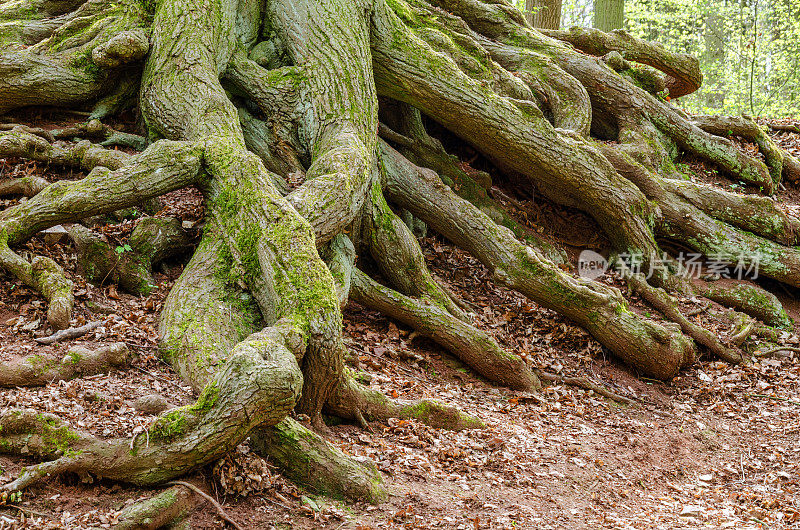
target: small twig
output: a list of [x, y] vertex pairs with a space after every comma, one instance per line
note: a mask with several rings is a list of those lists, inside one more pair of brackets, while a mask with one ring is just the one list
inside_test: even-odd
[[688, 317], [696, 316], [705, 312], [711, 307], [711, 303], [706, 303], [703, 307], [694, 309], [687, 312], [686, 315]]
[[41, 344], [49, 345], [63, 340], [77, 338], [82, 336], [99, 327], [102, 323], [102, 321], [95, 321], [76, 328], [70, 328], [58, 331], [55, 333], [47, 337], [36, 338], [35, 341]]
[[282, 503], [269, 498], [263, 495], [262, 499], [275, 505], [283, 508], [291, 511], [291, 507], [286, 505]]
[[800, 353], [800, 348], [792, 347], [781, 346], [770, 349], [763, 352], [758, 352], [753, 355], [758, 358], [766, 357], [774, 353], [782, 351], [795, 352]]
[[245, 530], [239, 524], [229, 517], [221, 505], [212, 497], [193, 484], [182, 481], [172, 481], [165, 483], [168, 485], [183, 486], [188, 488], [208, 501], [216, 508], [223, 520], [238, 530]]
[[753, 322], [749, 322], [737, 333], [731, 337], [731, 343], [739, 346], [749, 337], [752, 332], [753, 328]]
[[537, 375], [544, 380], [578, 387], [593, 391], [600, 395], [619, 402], [629, 405], [635, 403], [635, 400], [621, 395], [609, 390], [603, 386], [595, 383], [583, 377], [565, 377], [545, 372], [537, 371]]
[[184, 392], [187, 391], [177, 383], [166, 378], [160, 376], [142, 368], [137, 366], [131, 366], [135, 369], [141, 371], [141, 372], [154, 378], [160, 380], [164, 382], [172, 385]]
[[50, 518], [51, 519], [59, 519], [55, 515], [42, 512], [35, 511], [27, 508], [23, 508], [17, 505], [13, 504], [7, 504], [3, 505], [0, 505], [0, 508], [14, 508], [18, 510], [23, 513], [26, 513], [32, 515]]
[[145, 428], [143, 431], [136, 434], [132, 437], [130, 444], [130, 449], [133, 450], [135, 445], [135, 443], [138, 438], [142, 433], [146, 434], [146, 447], [150, 448], [149, 447], [149, 428]]
[[800, 406], [800, 401], [797, 401], [786, 398], [776, 396], [772, 396], [763, 394], [747, 394], [748, 397], [755, 397], [785, 402], [795, 405]]

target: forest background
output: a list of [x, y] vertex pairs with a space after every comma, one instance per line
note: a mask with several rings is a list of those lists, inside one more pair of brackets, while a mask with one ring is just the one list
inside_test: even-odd
[[[800, 111], [800, 0], [710, 0], [699, 2], [691, 0], [624, 0], [624, 29], [635, 36], [660, 43], [670, 50], [694, 55], [699, 59], [704, 78], [703, 86], [696, 92], [675, 102], [689, 112], [707, 114], [745, 114], [774, 118], [799, 117]], [[594, 0], [562, 0], [561, 28], [593, 26]], [[525, 11], [525, 0], [516, 0], [519, 8]]]

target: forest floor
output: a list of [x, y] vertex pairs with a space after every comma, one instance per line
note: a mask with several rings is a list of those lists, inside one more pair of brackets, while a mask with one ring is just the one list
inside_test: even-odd
[[[636, 401], [627, 407], [572, 386], [554, 385], [535, 395], [500, 389], [477, 376], [431, 342], [375, 313], [350, 302], [345, 311], [345, 337], [354, 362], [371, 377], [370, 385], [397, 398], [433, 397], [483, 418], [489, 428], [452, 433], [409, 421], [374, 422], [369, 430], [346, 424], [333, 426], [331, 440], [351, 455], [374, 461], [383, 474], [391, 496], [382, 505], [349, 504], [306, 493], [283, 478], [244, 444], [216, 464], [189, 478], [215, 496], [232, 518], [248, 529], [289, 528], [371, 529], [386, 528], [512, 529], [585, 528], [800, 528], [800, 356], [782, 352], [735, 367], [706, 357], [668, 383], [645, 379], [606, 355], [602, 347], [579, 328], [513, 292], [494, 286], [485, 267], [438, 237], [426, 237], [423, 244], [428, 265], [474, 308], [474, 321], [541, 370], [586, 377]], [[155, 417], [136, 411], [134, 400], [157, 393], [175, 406], [193, 401], [192, 393], [157, 355], [157, 317], [164, 299], [183, 264], [171, 261], [155, 274], [160, 287], [148, 297], [134, 298], [110, 285], [90, 286], [76, 272], [74, 251], [67, 237], [55, 242], [38, 235], [24, 249], [56, 259], [76, 285], [75, 325], [102, 319], [104, 324], [87, 337], [43, 347], [33, 340], [48, 333], [42, 298], [0, 271], [0, 363], [35, 352], [60, 358], [73, 346], [93, 347], [123, 340], [137, 355], [130, 369], [36, 388], [0, 389], [0, 407], [27, 407], [56, 414], [72, 425], [101, 437], [126, 437], [141, 431]], [[158, 492], [67, 475], [29, 489], [14, 506], [0, 506], [0, 528], [112, 528], [121, 508]], [[582, 248], [604, 249], [605, 243], [584, 215], [556, 208], [536, 198], [516, 196], [514, 209], [520, 220], [568, 246], [572, 260]], [[170, 193], [159, 216], [178, 216], [189, 230], [198, 230], [203, 211], [202, 199], [196, 189]], [[0, 178], [37, 174], [50, 180], [83, 176], [18, 160], [0, 160]], [[201, 504], [192, 516], [192, 528], [223, 528], [213, 506]], [[799, 291], [771, 285], [796, 322], [800, 323]], [[136, 219], [107, 224], [101, 228], [111, 241], [123, 245]], [[733, 324], [716, 318], [713, 305], [693, 318], [725, 335]], [[14, 478], [26, 460], [0, 456], [0, 484]], [[26, 114], [29, 126], [59, 127], [67, 123], [55, 114]], [[777, 199], [800, 209], [800, 188], [788, 183]], [[784, 147], [800, 156], [800, 135], [784, 133], [773, 136]], [[698, 177], [714, 182], [714, 175], [692, 160], [683, 161]], [[800, 347], [796, 332], [783, 334], [784, 345]], [[0, 209], [12, 206], [19, 199], [0, 199]], [[691, 300], [682, 300], [685, 310], [703, 307]], [[633, 311], [653, 313], [634, 299]], [[623, 287], [611, 273], [600, 280]]]

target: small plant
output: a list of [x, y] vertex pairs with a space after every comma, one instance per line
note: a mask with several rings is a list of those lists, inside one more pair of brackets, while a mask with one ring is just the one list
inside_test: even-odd
[[19, 502], [22, 498], [22, 491], [17, 491], [12, 493], [4, 492], [0, 495], [0, 505], [4, 505], [10, 503], [15, 503]]
[[115, 246], [115, 251], [118, 255], [122, 255], [123, 253], [132, 251], [132, 247], [128, 244], [123, 244], [125, 245], [120, 245], [116, 247]]

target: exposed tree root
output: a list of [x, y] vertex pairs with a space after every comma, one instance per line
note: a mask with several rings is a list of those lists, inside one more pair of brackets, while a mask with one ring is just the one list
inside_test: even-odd
[[[685, 54], [673, 53], [656, 43], [644, 41], [632, 36], [623, 30], [617, 30], [607, 33], [591, 28], [572, 27], [567, 30], [540, 30], [543, 34], [571, 44], [580, 50], [591, 55], [604, 56], [615, 51], [626, 60], [650, 66], [662, 72], [668, 76], [665, 83], [671, 97], [675, 98], [695, 92], [701, 85], [703, 77], [699, 67], [699, 61], [694, 57]], [[632, 78], [636, 81], [636, 73]]]
[[554, 374], [538, 371], [537, 373], [540, 378], [545, 381], [579, 387], [594, 392], [599, 395], [627, 405], [635, 404], [635, 400], [611, 391], [606, 388], [587, 379], [582, 377], [566, 377]]
[[291, 418], [286, 419], [274, 427], [256, 429], [252, 434], [251, 442], [256, 452], [267, 457], [290, 479], [306, 485], [315, 491], [337, 497], [376, 503], [384, 501], [388, 495], [380, 475], [372, 462], [359, 462], [350, 457], [315, 433]]
[[739, 284], [732, 286], [717, 286], [712, 283], [708, 283], [695, 289], [703, 296], [726, 306], [740, 310], [744, 313], [756, 318], [768, 325], [785, 329], [792, 329], [792, 321], [775, 295], [754, 285], [744, 284]]
[[490, 335], [454, 317], [434, 304], [410, 298], [383, 286], [372, 280], [357, 269], [354, 273], [352, 289], [350, 293], [353, 300], [361, 304], [379, 311], [412, 327], [425, 336], [437, 342], [466, 364], [488, 379], [517, 390], [534, 390], [540, 387], [537, 378], [523, 360], [515, 354], [504, 351]]
[[7, 241], [7, 234], [0, 224], [0, 266], [10, 272], [24, 283], [42, 294], [48, 303], [47, 319], [51, 326], [57, 330], [67, 329], [70, 323], [74, 301], [72, 290], [72, 282], [65, 277], [62, 269], [52, 259], [40, 256], [35, 257], [31, 263], [20, 257], [9, 249]]
[[131, 156], [123, 152], [111, 150], [92, 144], [87, 141], [68, 146], [54, 144], [43, 137], [18, 126], [14, 126], [10, 131], [0, 132], [0, 155], [7, 157], [16, 157], [29, 159], [52, 164], [91, 170], [98, 166], [102, 166], [109, 169], [117, 169], [127, 162]]
[[174, 528], [184, 522], [195, 508], [198, 500], [194, 491], [181, 485], [175, 485], [148, 499], [134, 504], [124, 509], [119, 517], [119, 523], [114, 527], [123, 530], [157, 530], [163, 528]]
[[406, 208], [456, 244], [470, 252], [494, 273], [495, 280], [522, 293], [538, 303], [568, 316], [576, 321], [619, 357], [651, 376], [666, 379], [673, 377], [681, 367], [694, 362], [694, 348], [692, 343], [676, 329], [643, 319], [629, 311], [619, 291], [594, 282], [575, 279], [542, 258], [532, 249], [519, 243], [510, 231], [495, 224], [491, 219], [468, 202], [452, 193], [433, 172], [424, 170], [412, 164], [384, 143], [381, 147], [387, 178], [385, 191], [392, 200]]
[[703, 130], [719, 136], [738, 136], [756, 143], [764, 157], [772, 175], [773, 181], [779, 182], [783, 176], [792, 181], [800, 180], [800, 163], [792, 156], [778, 147], [767, 134], [752, 118], [745, 116], [740, 117], [697, 115], [691, 117], [693, 123]]
[[457, 431], [461, 430], [486, 428], [480, 419], [438, 401], [425, 399], [411, 401], [391, 400], [381, 393], [365, 387], [350, 377], [344, 377], [328, 401], [326, 407], [329, 412], [347, 419], [358, 419], [360, 414], [365, 420], [385, 421], [391, 418], [415, 419], [433, 427]]
[[154, 485], [179, 477], [200, 466], [212, 462], [243, 441], [255, 426], [277, 424], [294, 406], [297, 400], [302, 379], [295, 358], [278, 339], [266, 332], [253, 336], [237, 345], [226, 365], [206, 387], [193, 405], [177, 408], [162, 414], [149, 427], [147, 436], [139, 436], [132, 439], [106, 441], [73, 431], [62, 421], [52, 416], [16, 409], [4, 411], [0, 417], [0, 447], [16, 453], [24, 444], [37, 456], [58, 458], [25, 469], [16, 480], [0, 488], [7, 491], [17, 491], [45, 478], [67, 472], [90, 473], [99, 477], [140, 485]]
[[11, 195], [19, 195], [31, 197], [37, 194], [50, 184], [48, 181], [40, 177], [32, 176], [34, 177], [23, 177], [0, 182], [0, 197]]
[[372, 201], [369, 241], [370, 251], [381, 272], [399, 291], [410, 296], [423, 297], [443, 308], [453, 316], [464, 321], [467, 317], [461, 309], [435, 280], [426, 265], [418, 241], [407, 225], [389, 209], [377, 183], [376, 183]]
[[[288, 416], [293, 409], [310, 417], [312, 426], [323, 433], [322, 410], [358, 421], [412, 418], [448, 429], [481, 428], [481, 420], [435, 401], [399, 402], [359, 385], [345, 367], [341, 308], [350, 296], [420, 330], [492, 380], [520, 389], [535, 389], [539, 380], [519, 358], [503, 351], [491, 337], [470, 325], [462, 304], [428, 272], [411, 226], [422, 222], [474, 256], [492, 271], [494, 280], [575, 321], [620, 358], [650, 376], [667, 380], [696, 359], [694, 340], [731, 362], [742, 360], [736, 341], [777, 332], [737, 312], [738, 330], [727, 344], [681, 315], [667, 290], [704, 295], [775, 325], [790, 324], [775, 297], [747, 286], [729, 293], [680, 281], [671, 269], [655, 275], [652, 287], [642, 276], [630, 276], [635, 290], [677, 324], [648, 321], [629, 310], [620, 290], [569, 275], [554, 264], [564, 254], [518, 224], [488, 194], [492, 178], [455, 160], [424, 128], [423, 114], [455, 134], [517, 183], [561, 205], [582, 209], [596, 220], [619, 254], [641, 254], [647, 265], [661, 257], [659, 240], [672, 239], [701, 253], [750, 266], [758, 262], [761, 275], [800, 287], [800, 220], [765, 197], [736, 194], [687, 181], [673, 162], [681, 151], [699, 155], [733, 178], [772, 194], [783, 178], [800, 177], [797, 161], [774, 145], [750, 119], [691, 118], [665, 101], [663, 87], [674, 97], [694, 91], [702, 79], [695, 60], [617, 32], [578, 31], [539, 33], [505, 0], [368, 0], [364, 1], [274, 0], [266, 4], [244, 0], [31, 1], [36, 17], [24, 16], [20, 2], [0, 4], [0, 113], [30, 105], [59, 105], [90, 119], [83, 125], [54, 132], [20, 126], [0, 125], [0, 154], [90, 170], [83, 180], [50, 184], [28, 178], [1, 185], [0, 193], [19, 193], [32, 198], [0, 213], [0, 265], [48, 299], [48, 320], [57, 330], [70, 325], [72, 287], [53, 261], [38, 256], [30, 263], [10, 250], [45, 228], [127, 208], [185, 186], [199, 187], [208, 213], [201, 242], [167, 299], [160, 324], [163, 351], [181, 377], [199, 393], [198, 402], [160, 415], [144, 436], [106, 442], [74, 431], [54, 416], [11, 410], [0, 413], [0, 449], [16, 453], [25, 448], [47, 462], [28, 468], [4, 490], [14, 491], [51, 475], [73, 471], [146, 486], [167, 482], [219, 457], [252, 434], [254, 446], [296, 480], [322, 492], [378, 503], [387, 494], [375, 468], [355, 461]], [[87, 276], [101, 282], [108, 276], [135, 293], [151, 289], [151, 265], [190, 243], [174, 221], [142, 220], [122, 254], [78, 225], [72, 229]], [[135, 99], [153, 143], [134, 157], [83, 141], [68, 145], [58, 140], [88, 137], [109, 144], [144, 147], [145, 140], [91, 121], [127, 106]], [[140, 507], [140, 522], [154, 514], [179, 522], [185, 503], [170, 492]], [[395, 291], [371, 280], [357, 268], [365, 250]], [[733, 134], [757, 142], [767, 164], [738, 150], [726, 136]], [[49, 376], [73, 377], [62, 362]]]
[[78, 377], [106, 373], [114, 368], [120, 368], [126, 366], [130, 360], [130, 353], [125, 343], [116, 343], [93, 351], [79, 347], [71, 348], [66, 355], [60, 359], [36, 354], [30, 355], [0, 366], [0, 387], [13, 387], [42, 386], [48, 383], [61, 380], [70, 380]]
[[91, 119], [86, 123], [58, 130], [52, 133], [54, 138], [59, 139], [70, 139], [83, 138], [87, 139], [100, 140], [100, 145], [105, 146], [123, 146], [130, 147], [139, 151], [143, 151], [149, 143], [146, 138], [133, 134], [118, 131], [107, 125], [102, 124], [99, 119]]
[[178, 486], [182, 486], [193, 491], [197, 495], [201, 497], [213, 505], [222, 519], [232, 527], [238, 530], [244, 530], [240, 525], [230, 518], [219, 503], [212, 497], [193, 484], [183, 481], [172, 481], [167, 483], [167, 485]]
[[635, 291], [639, 293], [645, 301], [659, 311], [668, 319], [678, 324], [685, 333], [699, 343], [706, 347], [713, 353], [722, 359], [735, 364], [742, 362], [744, 355], [735, 347], [724, 346], [715, 334], [688, 320], [681, 312], [677, 306], [677, 302], [663, 289], [650, 286], [642, 273], [632, 273], [628, 270], [625, 276]]
[[183, 231], [180, 221], [174, 218], [160, 218], [148, 217], [139, 221], [128, 242], [129, 249], [112, 247], [103, 237], [80, 225], [72, 225], [68, 231], [77, 251], [79, 269], [88, 280], [100, 284], [106, 281], [117, 283], [124, 289], [134, 294], [148, 295], [155, 286], [151, 268], [165, 259], [191, 249], [193, 241], [190, 236]]

